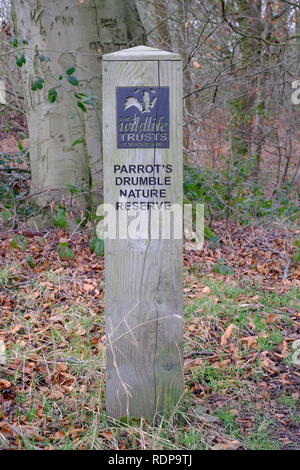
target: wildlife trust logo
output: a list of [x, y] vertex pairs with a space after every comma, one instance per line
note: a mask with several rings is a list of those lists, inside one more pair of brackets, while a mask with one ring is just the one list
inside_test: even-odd
[[[131, 107], [133, 106], [137, 108], [141, 113], [150, 113], [150, 112], [154, 107], [157, 101], [157, 96], [156, 96], [151, 100], [149, 91], [144, 91], [143, 94], [143, 100], [141, 103], [135, 96], [131, 96], [126, 99], [123, 108], [124, 112], [125, 111]], [[149, 90], [153, 93], [155, 93], [156, 92], [152, 89]]]
[[117, 110], [116, 108], [117, 120], [117, 148], [169, 148], [169, 87], [117, 87], [116, 92]]

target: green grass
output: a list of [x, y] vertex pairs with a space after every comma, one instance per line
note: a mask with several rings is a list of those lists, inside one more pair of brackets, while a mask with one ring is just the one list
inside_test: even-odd
[[294, 409], [296, 408], [297, 404], [300, 404], [299, 398], [296, 398], [292, 396], [286, 394], [282, 394], [278, 399], [279, 403], [289, 408]]
[[[38, 429], [43, 441], [25, 434], [22, 447], [29, 449], [41, 446], [45, 448], [66, 450], [89, 449], [140, 449], [167, 450], [184, 449], [188, 450], [210, 449], [231, 439], [239, 441], [241, 448], [252, 450], [271, 450], [280, 448], [281, 444], [272, 435], [272, 416], [275, 412], [268, 401], [260, 411], [255, 408], [259, 382], [268, 381], [267, 372], [262, 368], [260, 352], [280, 352], [280, 346], [286, 334], [285, 328], [293, 327], [291, 312], [297, 308], [299, 294], [294, 287], [280, 296], [247, 282], [241, 283], [232, 278], [228, 280], [197, 276], [190, 270], [187, 288], [196, 285], [197, 297], [190, 298], [186, 292], [185, 307], [186, 332], [185, 339], [185, 352], [189, 354], [189, 360], [199, 359], [199, 363], [185, 371], [186, 397], [182, 409], [171, 419], [162, 419], [155, 425], [144, 420], [116, 421], [108, 419], [105, 410], [105, 350], [97, 342], [104, 334], [104, 320], [101, 309], [95, 310], [89, 299], [76, 292], [76, 302], [68, 288], [73, 276], [69, 271], [55, 272], [50, 269], [34, 275], [25, 285], [20, 287], [18, 264], [0, 270], [0, 284], [14, 292], [15, 305], [11, 312], [2, 320], [1, 329], [9, 330], [17, 324], [21, 327], [7, 346], [7, 363], [20, 360], [20, 367], [7, 377], [17, 388], [17, 394], [14, 412], [15, 426], [25, 423]], [[297, 406], [297, 399], [287, 391], [275, 400], [279, 408], [287, 408], [287, 414], [294, 423], [299, 423], [293, 413]], [[244, 428], [238, 419], [246, 409], [254, 417], [252, 429]], [[236, 326], [226, 345], [221, 346], [221, 337], [231, 323]], [[240, 338], [257, 335], [257, 344], [252, 349], [244, 346]], [[58, 367], [64, 366], [63, 372], [75, 379], [65, 386]], [[275, 322], [268, 322], [268, 314], [275, 314]], [[202, 292], [205, 285], [212, 291], [206, 294]], [[282, 364], [289, 364], [289, 356], [282, 359]], [[192, 390], [197, 386], [201, 387], [199, 394]], [[55, 395], [59, 390], [63, 390], [63, 396]], [[53, 292], [58, 296], [51, 298]]]
[[226, 431], [230, 433], [231, 435], [238, 436], [238, 427], [236, 421], [236, 416], [233, 410], [228, 409], [224, 408], [218, 408], [215, 412], [216, 416], [219, 418], [223, 425]]
[[[236, 284], [236, 280], [229, 284], [225, 284], [219, 281], [205, 279], [204, 284], [211, 289], [211, 295], [204, 295], [198, 299], [188, 300], [185, 309], [187, 319], [198, 309], [204, 308], [204, 315], [217, 315], [226, 309], [226, 316], [239, 323], [240, 315], [248, 317], [258, 315], [262, 312], [267, 314], [275, 312], [282, 316], [286, 314], [276, 310], [291, 308], [299, 308], [300, 296], [299, 289], [293, 287], [286, 293], [280, 296], [258, 288], [254, 288], [248, 285], [242, 287]], [[251, 300], [251, 298], [259, 296], [257, 300]], [[216, 297], [220, 301], [216, 303]]]
[[270, 421], [262, 420], [255, 430], [251, 432], [245, 440], [245, 446], [247, 450], [279, 450], [281, 446], [280, 442], [270, 436]]
[[205, 442], [205, 437], [203, 431], [201, 431], [197, 429], [189, 429], [191, 430], [183, 431], [179, 431], [177, 441], [178, 446], [185, 448], [183, 449], [196, 450], [206, 450], [207, 446]]
[[201, 384], [206, 387], [208, 392], [210, 391], [215, 392], [220, 392], [226, 390], [230, 390], [235, 388], [241, 386], [241, 381], [235, 377], [237, 377], [237, 368], [233, 367], [230, 367], [225, 370], [216, 367], [212, 367], [208, 362], [204, 362], [202, 366], [192, 371], [191, 381], [192, 383], [197, 382]]
[[0, 269], [0, 286], [5, 287], [12, 286], [13, 284], [14, 279], [17, 277], [17, 273], [20, 267], [18, 263], [14, 264], [12, 264], [8, 266], [6, 266]]

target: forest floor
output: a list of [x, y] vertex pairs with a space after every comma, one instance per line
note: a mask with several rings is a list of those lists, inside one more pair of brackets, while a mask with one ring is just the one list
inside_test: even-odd
[[17, 232], [0, 232], [0, 449], [222, 449], [228, 450], [251, 449], [300, 449], [300, 355], [296, 342], [300, 337], [300, 266], [293, 262], [294, 240], [300, 236], [282, 225], [248, 227], [222, 222], [213, 227], [217, 237], [200, 252], [185, 251], [184, 261], [185, 331], [185, 377], [186, 391], [183, 407], [177, 414], [155, 426], [146, 421], [112, 422], [106, 416], [104, 399], [105, 387], [105, 341], [103, 307], [103, 259], [90, 251], [88, 234], [73, 234], [69, 243], [75, 256], [62, 260], [57, 253], [58, 242], [67, 236], [58, 228], [47, 233]]

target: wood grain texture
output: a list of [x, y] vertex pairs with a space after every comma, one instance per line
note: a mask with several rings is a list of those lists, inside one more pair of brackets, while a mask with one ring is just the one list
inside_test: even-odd
[[[182, 340], [183, 336], [182, 319], [183, 304], [182, 299], [182, 240], [159, 240], [149, 239], [143, 244], [135, 240], [105, 240], [105, 307], [107, 342], [107, 382], [106, 401], [108, 415], [112, 417], [142, 417], [150, 418], [167, 413], [177, 405], [182, 397], [184, 388], [182, 361]], [[119, 200], [119, 188], [114, 183], [113, 164], [173, 164], [172, 185], [168, 187], [168, 199], [173, 203], [182, 204], [182, 79], [181, 62], [175, 53], [176, 60], [165, 60], [167, 56], [160, 51], [155, 55], [155, 50], [151, 51], [151, 60], [140, 50], [140, 57], [147, 60], [136, 60], [136, 55], [139, 51], [133, 51], [133, 60], [128, 59], [131, 54], [116, 53], [111, 61], [112, 54], [103, 57], [103, 111], [104, 193], [104, 202], [114, 204]], [[170, 86], [170, 149], [116, 149], [116, 90], [117, 86]], [[119, 59], [114, 59], [119, 54]]]

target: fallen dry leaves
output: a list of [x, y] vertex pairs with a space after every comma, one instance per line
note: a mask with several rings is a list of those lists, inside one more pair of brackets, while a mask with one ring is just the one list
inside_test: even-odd
[[[57, 255], [57, 243], [64, 235], [59, 229], [48, 233], [27, 236], [25, 250], [11, 248], [10, 243], [15, 233], [2, 235], [0, 242], [0, 259], [10, 268], [0, 293], [0, 432], [4, 437], [7, 448], [24, 448], [26, 439], [32, 439], [39, 448], [54, 448], [69, 439], [79, 448], [85, 448], [83, 443], [87, 432], [87, 423], [80, 420], [81, 411], [86, 408], [92, 417], [104, 405], [97, 388], [100, 380], [104, 380], [103, 371], [86, 368], [86, 351], [98, 361], [105, 348], [103, 309], [103, 259], [96, 256], [88, 250], [88, 237], [78, 234], [72, 238], [71, 244], [76, 256], [68, 260], [60, 260]], [[230, 438], [215, 414], [216, 410], [230, 407], [241, 432], [247, 435], [254, 426], [255, 414], [247, 414], [240, 403], [252, 401], [256, 412], [271, 409], [280, 429], [282, 444], [288, 448], [300, 441], [298, 429], [289, 422], [285, 410], [274, 402], [273, 395], [283, 388], [290, 393], [296, 393], [300, 384], [300, 371], [284, 362], [292, 352], [292, 344], [299, 339], [300, 325], [300, 312], [287, 306], [275, 312], [265, 312], [260, 294], [249, 296], [243, 293], [234, 300], [240, 312], [254, 311], [269, 328], [279, 328], [283, 336], [272, 350], [261, 349], [260, 345], [269, 338], [261, 331], [252, 317], [247, 319], [245, 326], [241, 327], [228, 318], [222, 296], [213, 292], [207, 281], [212, 280], [227, 285], [247, 281], [279, 296], [287, 293], [292, 286], [299, 285], [298, 268], [291, 263], [287, 278], [283, 280], [287, 257], [292, 257], [293, 245], [285, 233], [263, 233], [259, 227], [257, 231], [243, 227], [227, 225], [226, 231], [219, 227], [220, 245], [213, 249], [206, 243], [202, 252], [185, 252], [184, 262], [187, 271], [184, 292], [187, 304], [204, 300], [221, 309], [220, 317], [207, 314], [205, 303], [195, 309], [190, 319], [186, 322], [184, 334], [186, 344], [193, 345], [184, 364], [187, 393], [191, 396], [192, 406], [205, 403], [209, 410], [200, 413], [193, 426], [205, 426], [205, 433], [209, 436], [210, 448], [216, 450], [236, 450], [244, 447], [239, 439]], [[99, 430], [97, 437], [105, 448], [126, 449], [126, 438], [116, 439], [110, 429]], [[214, 266], [221, 257], [233, 270], [233, 275], [221, 275], [214, 271]], [[45, 401], [62, 408], [57, 417], [45, 405]], [[27, 255], [34, 256], [35, 266], [31, 269], [25, 261]], [[88, 397], [91, 390], [97, 390], [97, 401]], [[18, 347], [27, 354], [10, 355]], [[283, 315], [288, 315], [291, 325], [282, 322]], [[290, 430], [282, 437], [283, 428]], [[259, 379], [254, 379], [260, 367]], [[144, 436], [141, 442], [148, 442]]]
[[233, 324], [230, 324], [227, 328], [224, 333], [221, 337], [221, 341], [220, 342], [221, 346], [225, 346], [233, 334], [233, 333], [236, 328], [237, 327]]

